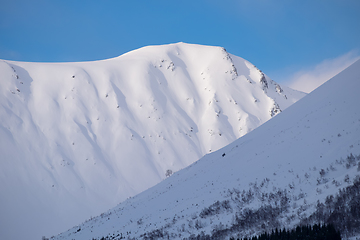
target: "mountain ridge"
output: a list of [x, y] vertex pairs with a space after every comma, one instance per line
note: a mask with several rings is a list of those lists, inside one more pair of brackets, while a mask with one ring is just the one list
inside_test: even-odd
[[[1, 221], [3, 226], [7, 226], [4, 238], [14, 238], [11, 228], [19, 225], [28, 237], [41, 231], [44, 236], [68, 228], [84, 219], [97, 215], [129, 197], [133, 196], [163, 180], [168, 173], [177, 171], [196, 161], [205, 154], [216, 150], [254, 129], [306, 94], [279, 85], [246, 60], [228, 53], [224, 48], [180, 43], [170, 45], [145, 47], [111, 59], [92, 62], [66, 63], [31, 63], [0, 60], [0, 71], [2, 75], [0, 81], [0, 150], [3, 156], [0, 167], [0, 189], [6, 198], [0, 200], [3, 211]], [[34, 221], [33, 215], [40, 216]]]

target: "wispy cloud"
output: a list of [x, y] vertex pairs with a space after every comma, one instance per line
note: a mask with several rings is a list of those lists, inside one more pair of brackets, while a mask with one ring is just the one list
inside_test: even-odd
[[349, 66], [357, 60], [360, 59], [359, 50], [353, 50], [334, 59], [327, 59], [318, 64], [310, 69], [306, 70], [302, 70], [297, 72], [293, 74], [289, 81], [285, 84], [294, 89], [309, 93], [322, 84], [343, 70]]

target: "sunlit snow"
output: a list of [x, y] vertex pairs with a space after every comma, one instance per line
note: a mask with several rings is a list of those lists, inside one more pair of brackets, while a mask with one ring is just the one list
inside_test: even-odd
[[[205, 156], [195, 163], [180, 171], [153, 187], [126, 201], [109, 211], [93, 219], [78, 225], [54, 239], [98, 239], [102, 237], [139, 239], [150, 234], [164, 235], [164, 239], [180, 239], [187, 238], [192, 234], [207, 234], [217, 229], [225, 229], [235, 223], [236, 213], [240, 213], [246, 209], [257, 209], [261, 206], [279, 204], [275, 195], [272, 200], [265, 195], [279, 192], [288, 196], [284, 204], [287, 210], [281, 213], [276, 219], [282, 227], [288, 228], [294, 226], [313, 212], [317, 201], [323, 202], [327, 196], [336, 194], [338, 190], [351, 184], [360, 170], [360, 158], [350, 164], [344, 159], [352, 154], [360, 156], [360, 113], [359, 109], [360, 95], [360, 60], [275, 117], [253, 131], [221, 149]], [[258, 227], [264, 229], [272, 226], [273, 222], [260, 222]], [[253, 228], [258, 226], [250, 226], [243, 234], [254, 234]], [[205, 210], [212, 208], [213, 212]]]
[[[93, 62], [67, 63], [31, 63], [0, 60], [0, 188], [1, 194], [0, 239], [38, 239], [42, 236], [54, 235], [106, 210], [162, 181], [168, 169], [175, 172], [193, 163], [206, 154], [215, 151], [256, 128], [301, 98], [306, 94], [279, 85], [246, 60], [230, 54], [224, 48], [179, 43], [170, 45], [145, 47], [112, 59]], [[199, 183], [193, 182], [194, 190]], [[259, 143], [259, 154], [263, 150]]]

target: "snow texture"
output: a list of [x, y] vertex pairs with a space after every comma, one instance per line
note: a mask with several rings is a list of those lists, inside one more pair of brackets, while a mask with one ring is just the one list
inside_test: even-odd
[[217, 150], [256, 128], [301, 98], [306, 94], [279, 85], [246, 60], [230, 54], [220, 47], [215, 47], [179, 43], [170, 45], [145, 47], [112, 59], [92, 62], [68, 63], [31, 63], [0, 60], [0, 189], [1, 193], [0, 204], [0, 239], [39, 239], [44, 235], [55, 235], [92, 216], [96, 216], [123, 201], [157, 184], [173, 173], [190, 165], [206, 154]]
[[[314, 210], [317, 201], [323, 202], [326, 197], [349, 185], [359, 173], [360, 164], [345, 160], [348, 155], [360, 156], [360, 113], [359, 109], [360, 95], [360, 60], [269, 121], [239, 139], [215, 152], [208, 154], [190, 166], [180, 171], [153, 187], [121, 203], [116, 207], [55, 237], [54, 239], [86, 239], [106, 237], [117, 240], [121, 237], [139, 239], [152, 236], [158, 236], [166, 232], [170, 238], [179, 239], [186, 238], [194, 234], [208, 233], [231, 226], [235, 221], [235, 213], [251, 212], [263, 206], [267, 200], [270, 205], [286, 206], [287, 211], [281, 213], [278, 219], [280, 226], [292, 227], [299, 223], [300, 219], [309, 216]], [[264, 227], [271, 226], [273, 222], [264, 222]], [[280, 202], [284, 195], [288, 197], [285, 202]], [[243, 232], [250, 235], [256, 232]], [[276, 194], [269, 200], [272, 192]], [[263, 202], [260, 196], [265, 196]], [[276, 195], [281, 196], [278, 201]]]

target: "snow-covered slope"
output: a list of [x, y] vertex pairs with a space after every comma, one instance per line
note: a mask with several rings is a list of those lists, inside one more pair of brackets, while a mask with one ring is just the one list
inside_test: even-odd
[[[220, 234], [220, 239], [226, 239], [223, 234], [227, 234], [234, 230], [244, 235], [276, 227], [290, 227], [298, 224], [300, 220], [304, 221], [315, 211], [318, 199], [322, 204], [327, 196], [336, 194], [338, 190], [352, 184], [360, 170], [360, 93], [360, 60], [287, 109], [282, 113], [246, 135], [216, 152], [206, 155], [198, 161], [155, 186], [128, 200], [102, 215], [77, 226], [58, 236], [54, 239], [99, 239], [104, 236], [108, 239], [120, 239], [121, 237], [139, 239], [158, 239], [162, 236], [166, 239], [179, 239], [200, 235]], [[336, 209], [343, 209], [345, 205], [339, 205]], [[328, 197], [327, 204], [331, 204], [332, 200]]]
[[97, 215], [124, 200], [158, 183], [165, 178], [166, 173], [176, 172], [194, 162], [204, 155], [222, 147], [254, 129], [305, 95], [278, 85], [249, 62], [239, 57], [231, 55], [222, 48], [179, 43], [170, 45], [146, 47], [109, 60], [79, 63], [31, 63], [7, 61], [0, 61], [0, 195], [0, 239], [10, 239], [39, 238], [43, 235], [56, 234], [91, 216]]

